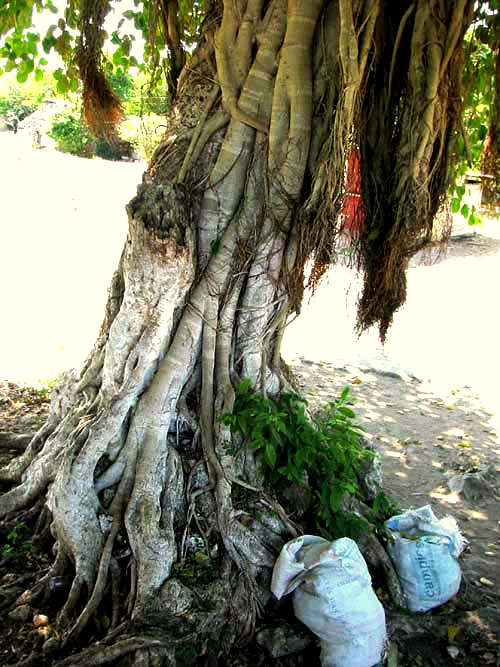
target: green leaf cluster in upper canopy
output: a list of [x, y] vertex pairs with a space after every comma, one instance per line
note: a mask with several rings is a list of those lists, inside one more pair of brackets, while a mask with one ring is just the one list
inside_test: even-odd
[[[4, 71], [15, 71], [19, 82], [24, 82], [33, 71], [36, 79], [41, 77], [41, 69], [48, 64], [46, 54], [56, 53], [65, 64], [66, 72], [58, 77], [57, 90], [62, 93], [75, 89], [78, 78], [77, 53], [81, 46], [87, 47], [85, 34], [81, 34], [86, 17], [94, 17], [90, 22], [96, 26], [96, 44], [99, 48], [99, 59], [103, 58], [102, 51], [109, 53], [112, 64], [126, 72], [131, 66], [153, 70], [159, 68], [168, 69], [177, 49], [177, 57], [190, 51], [198, 39], [200, 27], [204, 14], [204, 0], [62, 0], [54, 2], [50, 0], [4, 0], [0, 14], [0, 75]], [[140, 55], [134, 45], [142, 42], [144, 47]], [[38, 27], [46, 24], [52, 14], [54, 18], [47, 29]]]

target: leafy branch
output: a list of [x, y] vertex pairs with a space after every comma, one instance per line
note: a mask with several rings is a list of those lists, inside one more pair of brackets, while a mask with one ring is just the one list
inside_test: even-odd
[[[267, 481], [281, 496], [291, 484], [309, 486], [313, 497], [310, 513], [319, 533], [330, 539], [344, 535], [355, 536], [356, 532], [367, 527], [366, 519], [345, 510], [347, 497], [362, 497], [359, 481], [368, 461], [375, 455], [373, 451], [363, 446], [362, 428], [355, 423], [356, 415], [350, 406], [353, 402], [348, 386], [344, 387], [339, 398], [327, 404], [322, 411], [311, 418], [306, 411], [307, 401], [296, 393], [284, 393], [276, 399], [267, 398], [253, 391], [250, 381], [246, 380], [239, 385], [232, 413], [223, 416], [222, 422], [242, 434], [247, 445], [262, 454], [262, 464]], [[383, 508], [391, 506], [384, 494], [378, 494], [372, 509], [373, 518], [382, 521], [386, 518]]]

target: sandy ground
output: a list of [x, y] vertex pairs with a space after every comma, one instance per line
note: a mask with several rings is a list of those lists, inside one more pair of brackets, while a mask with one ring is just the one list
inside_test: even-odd
[[[470, 386], [480, 395], [490, 410], [497, 411], [499, 403], [500, 352], [498, 342], [500, 323], [497, 288], [500, 283], [500, 243], [493, 242], [493, 254], [479, 254], [474, 239], [469, 238], [463, 253], [450, 252], [448, 258], [436, 264], [415, 266], [408, 271], [408, 296], [406, 305], [396, 314], [384, 349], [380, 344], [376, 330], [372, 329], [357, 339], [353, 334], [355, 324], [356, 302], [360, 281], [353, 270], [337, 265], [311, 300], [305, 302], [301, 316], [290, 325], [284, 343], [284, 356], [291, 361], [304, 357], [316, 362], [322, 361], [342, 366], [346, 363], [409, 375], [431, 383], [435, 391], [444, 392], [460, 386]], [[500, 240], [500, 221], [492, 220], [479, 229], [481, 234]]]
[[125, 204], [133, 197], [145, 167], [138, 163], [113, 163], [100, 160], [84, 160], [49, 149], [33, 150], [30, 137], [21, 131], [16, 135], [6, 132], [0, 133], [0, 186], [1, 190], [0, 263], [0, 299], [2, 315], [0, 358], [0, 378], [30, 382], [53, 377], [67, 368], [80, 367], [97, 334], [104, 310], [108, 285], [119, 258], [126, 235], [126, 219]]

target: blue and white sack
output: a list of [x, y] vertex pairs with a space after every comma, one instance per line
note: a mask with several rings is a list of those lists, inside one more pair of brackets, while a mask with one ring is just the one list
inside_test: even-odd
[[461, 580], [461, 571], [458, 559], [467, 542], [461, 534], [455, 519], [449, 516], [438, 521], [429, 504], [418, 509], [407, 511], [386, 521], [385, 525], [393, 538], [388, 547], [388, 552], [393, 562], [406, 598], [406, 605], [409, 610], [415, 612], [424, 612], [444, 604], [458, 592]]
[[271, 586], [272, 593], [279, 599], [284, 595], [292, 592], [295, 616], [321, 639], [321, 667], [372, 667], [382, 660], [385, 648], [386, 630], [384, 609], [373, 590], [367, 566], [355, 542], [347, 537], [331, 542], [316, 536], [304, 535], [289, 542], [284, 546], [274, 568]]

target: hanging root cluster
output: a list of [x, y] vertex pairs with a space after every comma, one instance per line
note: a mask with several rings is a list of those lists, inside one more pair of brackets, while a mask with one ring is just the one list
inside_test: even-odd
[[[289, 313], [302, 299], [304, 263], [312, 256], [314, 283], [334, 257], [335, 240], [344, 229], [345, 170], [351, 154], [360, 177], [364, 225], [352, 237], [352, 246], [366, 277], [359, 313], [360, 328], [377, 322], [384, 336], [394, 311], [405, 300], [404, 273], [408, 258], [430, 238], [432, 218], [444, 192], [459, 76], [460, 46], [470, 4], [464, 0], [389, 4], [378, 0], [228, 0], [210, 3], [199, 48], [179, 76], [180, 96], [168, 132], [128, 209], [129, 234], [111, 287], [105, 318], [97, 343], [78, 379], [58, 389], [53, 413], [25, 453], [0, 472], [0, 480], [14, 486], [0, 498], [0, 516], [10, 515], [46, 496], [56, 558], [43, 583], [64, 575], [70, 582], [57, 624], [66, 650], [94, 637], [91, 620], [108, 618], [98, 637], [109, 644], [109, 660], [132, 651], [137, 665], [169, 657], [181, 641], [194, 642], [198, 653], [216, 658], [253, 632], [258, 614], [268, 602], [271, 569], [282, 543], [295, 534], [294, 526], [264, 483], [260, 458], [221, 419], [233, 409], [236, 388], [245, 377], [256, 392], [276, 397], [286, 386], [280, 363], [280, 343]], [[112, 123], [118, 108], [102, 79], [99, 56], [107, 1], [83, 0], [80, 62], [88, 117], [102, 127]], [[379, 543], [366, 537], [366, 552], [390, 571]], [[150, 626], [170, 630], [168, 646]], [[81, 664], [95, 659], [88, 653], [62, 664]]]
[[376, 38], [383, 47], [376, 51], [362, 109], [360, 127], [363, 195], [366, 223], [359, 240], [359, 258], [365, 272], [363, 291], [359, 303], [358, 324], [360, 331], [377, 322], [383, 339], [392, 320], [393, 313], [404, 303], [406, 296], [406, 271], [410, 257], [433, 240], [433, 220], [445, 197], [448, 187], [449, 163], [460, 112], [460, 99], [463, 37], [470, 21], [473, 3], [462, 0], [450, 2], [402, 3], [400, 12], [386, 10], [381, 14]]
[[364, 283], [358, 309], [358, 332], [377, 324], [383, 340], [394, 314], [406, 299], [406, 270], [411, 256], [434, 240], [433, 223], [436, 213], [445, 202], [455, 129], [459, 121], [463, 38], [471, 19], [474, 3], [466, 1], [403, 2], [389, 5], [378, 0], [367, 2], [342, 2], [329, 4], [329, 16], [320, 33], [322, 45], [315, 85], [315, 120], [324, 132], [318, 144], [322, 148], [312, 176], [313, 188], [303, 211], [302, 254], [314, 259], [310, 281], [313, 288], [334, 259], [340, 236], [356, 265], [364, 272]]
[[83, 86], [83, 110], [86, 121], [91, 132], [98, 137], [109, 138], [122, 119], [122, 112], [120, 100], [107, 79], [103, 67], [103, 56], [102, 51], [107, 35], [104, 29], [103, 25], [110, 8], [109, 0], [81, 0], [80, 15], [79, 21], [80, 33], [76, 56], [79, 73]]

